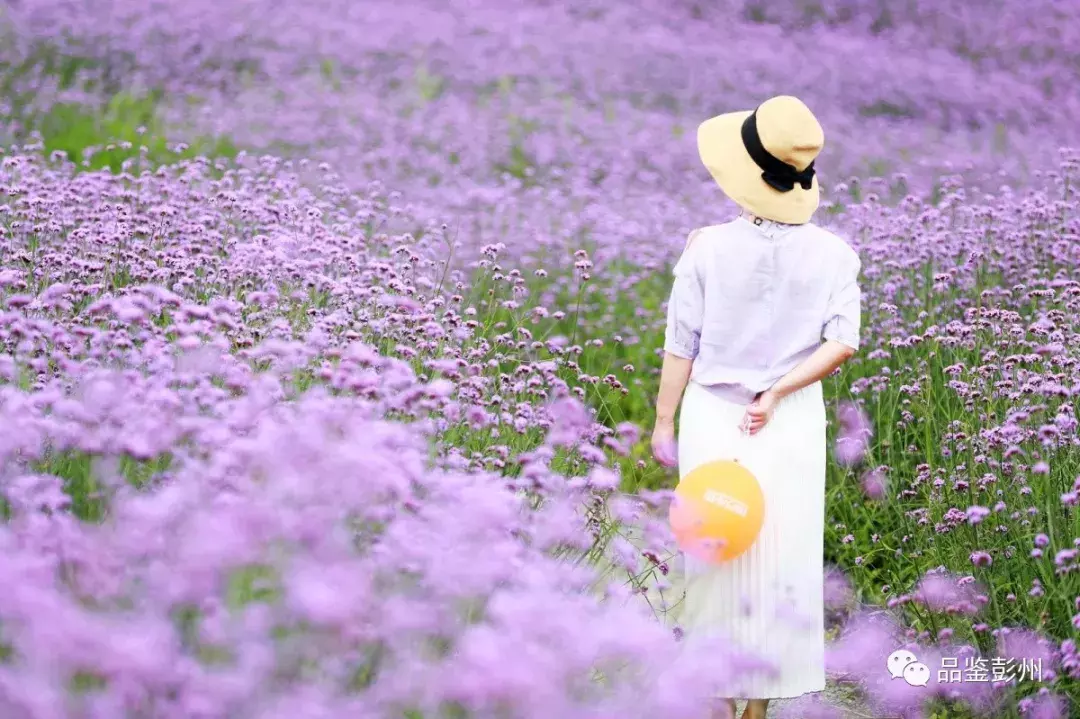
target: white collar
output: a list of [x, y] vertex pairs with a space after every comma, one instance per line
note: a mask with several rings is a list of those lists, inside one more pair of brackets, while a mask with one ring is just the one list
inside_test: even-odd
[[759, 217], [747, 212], [739, 214], [739, 219], [754, 226], [764, 234], [769, 237], [773, 237], [800, 226], [791, 224], [782, 223]]

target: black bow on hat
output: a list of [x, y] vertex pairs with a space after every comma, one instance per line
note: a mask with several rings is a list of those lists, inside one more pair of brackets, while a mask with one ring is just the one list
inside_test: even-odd
[[761, 176], [764, 182], [779, 192], [791, 192], [797, 183], [805, 190], [811, 190], [815, 173], [813, 161], [801, 171], [777, 158], [765, 149], [758, 134], [755, 110], [743, 123], [741, 131], [743, 143], [750, 156], [763, 172]]

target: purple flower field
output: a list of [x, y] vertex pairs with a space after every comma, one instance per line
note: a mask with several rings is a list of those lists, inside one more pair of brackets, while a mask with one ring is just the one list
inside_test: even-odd
[[[1067, 0], [901, 0], [364, 1], [342, 0], [13, 0], [0, 9], [0, 713], [0, 719], [218, 718], [706, 718], [709, 696], [765, 665], [752, 655], [679, 641], [680, 564], [663, 510], [676, 477], [647, 454], [671, 270], [692, 228], [724, 220], [733, 212], [699, 162], [692, 137], [700, 120], [786, 92], [803, 97], [825, 126], [820, 222], [845, 237], [863, 258], [864, 349], [826, 384], [831, 420], [826, 539], [829, 672], [834, 686], [864, 709], [855, 715], [831, 693], [776, 707], [779, 717], [1071, 717], [1080, 687], [1080, 132], [1080, 7]], [[926, 688], [892, 679], [885, 661], [897, 649], [911, 650], [932, 672]]]

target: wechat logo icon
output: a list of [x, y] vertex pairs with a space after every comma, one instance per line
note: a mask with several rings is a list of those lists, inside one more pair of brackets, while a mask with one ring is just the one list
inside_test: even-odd
[[905, 650], [897, 650], [890, 655], [887, 660], [887, 669], [893, 679], [901, 678], [910, 685], [924, 687], [928, 684], [930, 676], [929, 666], [918, 661], [916, 657], [912, 652]]

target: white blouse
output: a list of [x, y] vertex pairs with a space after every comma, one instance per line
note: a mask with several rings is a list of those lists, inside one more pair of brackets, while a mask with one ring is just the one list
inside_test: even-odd
[[824, 339], [837, 341], [856, 349], [859, 345], [861, 298], [858, 277], [861, 266], [859, 255], [838, 236], [813, 224], [788, 225], [740, 216], [731, 222], [695, 230], [674, 270], [674, 284], [669, 302], [664, 351], [693, 361], [691, 381], [714, 389], [734, 401], [747, 402], [772, 385], [814, 351]]

